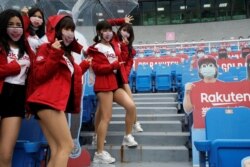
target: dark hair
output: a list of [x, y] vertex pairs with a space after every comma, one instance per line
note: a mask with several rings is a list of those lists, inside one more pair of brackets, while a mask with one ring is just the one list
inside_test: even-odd
[[[9, 53], [10, 49], [10, 47], [8, 43], [9, 40], [12, 40], [7, 33], [7, 28], [9, 20], [13, 17], [18, 17], [20, 20], [22, 24], [22, 28], [24, 28], [22, 17], [19, 11], [12, 9], [8, 9], [4, 11], [0, 14], [0, 24], [1, 22], [0, 31], [0, 45], [3, 47], [7, 54]], [[25, 38], [24, 33], [19, 40], [15, 42], [17, 45], [19, 49], [18, 58], [20, 59], [24, 54], [26, 50], [25, 47], [24, 42], [25, 44]]]
[[100, 41], [99, 37], [101, 29], [102, 30], [109, 30], [107, 29], [112, 30], [112, 27], [110, 23], [106, 21], [101, 21], [97, 23], [96, 27], [96, 31], [97, 35], [94, 37], [93, 41], [96, 42], [96, 43]]
[[[215, 64], [213, 65], [217, 68], [215, 69], [218, 69], [218, 67], [215, 59], [213, 58], [200, 58], [198, 61], [198, 66], [200, 70], [202, 64], [206, 64], [210, 63]], [[204, 77], [199, 71], [199, 77], [202, 79], [204, 79]], [[218, 72], [217, 70], [214, 76], [214, 78], [217, 78], [218, 74]]]
[[[56, 26], [55, 28], [56, 34], [55, 38], [59, 39], [57, 40], [62, 40], [62, 29], [72, 29], [70, 30], [75, 31], [75, 25], [73, 20], [72, 17], [68, 16], [64, 16], [66, 17], [62, 18]], [[72, 49], [72, 47], [71, 49], [72, 45], [67, 46], [63, 45], [63, 48], [65, 52], [65, 56], [67, 56], [71, 55], [70, 53]]]
[[121, 32], [121, 30], [125, 28], [130, 35], [128, 39], [129, 43], [128, 45], [129, 51], [129, 56], [131, 56], [132, 51], [133, 47], [132, 47], [134, 39], [134, 32], [131, 24], [127, 23], [124, 23], [124, 24], [120, 26], [117, 32], [117, 34], [120, 42], [121, 40], [122, 42], [123, 38]]
[[40, 12], [41, 13], [43, 22], [41, 26], [40, 25], [37, 31], [34, 31], [33, 27], [32, 29], [32, 24], [30, 24], [29, 29], [30, 35], [32, 36], [36, 35], [40, 38], [44, 36], [45, 34], [45, 22], [44, 15], [43, 11], [39, 8], [37, 7], [35, 7], [31, 8], [28, 12], [29, 17], [35, 16], [33, 15], [37, 12]]

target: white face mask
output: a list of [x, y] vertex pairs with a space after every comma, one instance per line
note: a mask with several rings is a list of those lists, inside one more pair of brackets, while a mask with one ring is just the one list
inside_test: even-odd
[[102, 37], [106, 42], [110, 42], [113, 37], [113, 32], [111, 31], [107, 31], [102, 33]]
[[73, 41], [75, 37], [74, 32], [70, 30], [64, 30], [63, 28], [62, 33], [62, 39], [64, 43], [65, 46], [69, 46]]
[[227, 51], [230, 52], [231, 51], [231, 47], [227, 47]]
[[210, 64], [202, 64], [200, 68], [200, 72], [203, 76], [205, 78], [214, 78], [216, 73], [216, 68], [214, 64], [212, 63], [208, 63]]
[[7, 33], [12, 40], [16, 42], [17, 41], [20, 39], [23, 34], [23, 28], [19, 27], [11, 27], [7, 28]]
[[38, 17], [33, 16], [31, 17], [30, 18], [31, 24], [35, 27], [37, 28], [42, 25], [43, 21], [42, 19]]
[[216, 48], [212, 48], [212, 52], [217, 52], [217, 49]]
[[174, 52], [172, 52], [171, 55], [172, 57], [176, 57], [176, 53]]
[[181, 54], [184, 54], [184, 51], [182, 50], [181, 49], [179, 53]]
[[197, 54], [198, 58], [200, 58], [204, 56], [205, 54], [202, 52], [198, 52]]

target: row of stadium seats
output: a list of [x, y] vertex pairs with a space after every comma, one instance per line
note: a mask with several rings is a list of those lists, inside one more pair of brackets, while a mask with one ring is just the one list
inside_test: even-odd
[[[183, 48], [183, 50], [174, 50], [164, 49], [162, 48], [158, 50], [157, 51], [153, 49], [136, 49], [137, 53], [136, 57], [141, 57], [141, 53], [144, 57], [153, 56], [157, 55], [158, 52], [159, 56], [162, 56], [171, 55], [171, 52], [176, 52], [176, 54], [180, 54], [181, 52], [179, 51], [183, 51], [182, 55], [183, 54], [186, 54], [191, 56], [195, 54], [197, 49], [198, 48]], [[231, 46], [227, 48], [228, 51], [232, 51], [234, 52], [239, 51], [239, 50], [238, 46]], [[203, 48], [206, 54], [208, 54], [212, 51], [207, 47], [205, 47]], [[213, 52], [217, 52], [219, 48], [212, 48], [214, 49]]]
[[[194, 82], [200, 80], [198, 69], [186, 70], [188, 69], [183, 63], [182, 65], [172, 64], [171, 66], [163, 65], [154, 65], [153, 69], [148, 65], [139, 65], [136, 71], [131, 71], [130, 76], [130, 86], [133, 93], [140, 92], [167, 92], [171, 91], [178, 92], [179, 97], [179, 101], [182, 102], [184, 93], [184, 87], [186, 83], [190, 82]], [[229, 82], [240, 81], [245, 79], [247, 74], [246, 67], [242, 67], [238, 68], [234, 67], [230, 67], [229, 71], [225, 72], [220, 68], [218, 74], [218, 79], [225, 82]]]

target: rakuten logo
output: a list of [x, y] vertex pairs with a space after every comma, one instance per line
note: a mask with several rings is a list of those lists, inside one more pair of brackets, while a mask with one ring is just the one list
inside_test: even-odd
[[250, 102], [250, 94], [248, 93], [238, 93], [238, 94], [233, 92], [226, 94], [221, 94], [218, 92], [217, 92], [214, 94], [201, 93], [201, 102], [204, 103], [211, 103], [215, 106], [231, 104], [235, 104], [243, 102]]

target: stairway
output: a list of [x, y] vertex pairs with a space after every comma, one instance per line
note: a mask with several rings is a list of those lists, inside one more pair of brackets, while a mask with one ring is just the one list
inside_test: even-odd
[[[113, 116], [111, 121], [106, 139], [107, 143], [105, 148], [110, 154], [116, 158], [117, 162], [165, 162], [189, 162], [189, 153], [187, 148], [185, 145], [188, 139], [189, 133], [187, 132], [182, 132], [182, 125], [181, 121], [184, 117], [184, 114], [179, 114], [178, 111], [177, 93], [143, 93], [139, 94], [132, 94], [137, 107], [137, 116], [144, 130], [142, 133], [132, 133], [139, 145], [137, 148], [129, 148], [121, 146], [124, 134], [125, 122], [124, 124], [125, 114], [124, 109], [115, 103], [113, 105]], [[91, 143], [93, 132], [82, 132], [81, 136], [85, 141], [86, 145], [83, 146], [93, 155], [97, 146], [92, 146]]]

